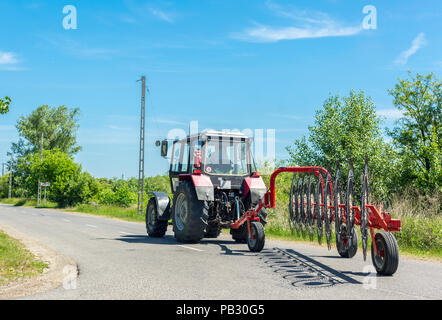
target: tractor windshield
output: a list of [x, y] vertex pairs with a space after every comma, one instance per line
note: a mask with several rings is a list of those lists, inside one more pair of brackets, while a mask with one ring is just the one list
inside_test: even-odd
[[249, 148], [248, 143], [244, 140], [218, 139], [208, 140], [205, 145], [204, 171], [206, 174], [223, 175], [245, 175], [249, 174], [250, 162], [248, 152]]

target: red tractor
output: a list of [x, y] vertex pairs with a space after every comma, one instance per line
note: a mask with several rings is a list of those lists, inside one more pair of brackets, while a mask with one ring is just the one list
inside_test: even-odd
[[[247, 243], [251, 251], [261, 251], [265, 241], [264, 228], [267, 214], [263, 206], [252, 220], [237, 222], [249, 211], [257, 207], [262, 200], [267, 190], [263, 180], [257, 172], [251, 153], [252, 139], [240, 133], [232, 133], [209, 131], [188, 136], [184, 139], [173, 141], [171, 153], [169, 176], [173, 195], [172, 204], [166, 192], [152, 192], [153, 196], [148, 203], [146, 211], [146, 223], [147, 233], [152, 237], [161, 237], [165, 234], [169, 219], [172, 219], [174, 235], [179, 242], [197, 242], [204, 238], [215, 238], [219, 236], [222, 228], [229, 228], [233, 239], [238, 242]], [[164, 139], [161, 143], [161, 155], [167, 158], [168, 150], [168, 141]]]
[[[173, 142], [169, 174], [173, 197], [172, 206], [167, 194], [160, 192], [152, 192], [153, 196], [149, 201], [146, 212], [146, 228], [150, 237], [164, 237], [170, 217], [172, 219], [175, 238], [182, 242], [197, 242], [204, 238], [217, 238], [223, 228], [229, 228], [233, 239], [239, 242], [247, 242], [249, 249], [253, 252], [258, 252], [263, 249], [265, 241], [266, 208], [275, 208], [275, 180], [280, 173], [293, 173], [289, 207], [290, 224], [294, 230], [310, 234], [312, 239], [316, 233], [319, 242], [325, 237], [330, 250], [333, 236], [332, 222], [335, 226], [334, 231], [338, 253], [344, 258], [352, 258], [358, 250], [358, 237], [355, 226], [360, 226], [361, 241], [364, 261], [367, 254], [368, 238], [371, 237], [371, 250], [372, 262], [378, 273], [386, 275], [393, 275], [398, 268], [399, 258], [398, 246], [392, 231], [401, 231], [401, 221], [392, 218], [389, 212], [382, 210], [382, 206], [376, 207], [369, 202], [369, 183], [368, 154], [366, 157], [364, 171], [361, 177], [361, 191], [360, 196], [355, 193], [355, 179], [351, 160], [345, 187], [341, 178], [339, 166], [334, 180], [329, 172], [321, 167], [279, 167], [271, 174], [268, 189], [257, 172], [251, 154], [252, 139], [242, 134], [209, 131], [188, 136], [187, 138]], [[165, 139], [161, 144], [161, 153], [164, 158], [168, 156], [168, 143]], [[376, 229], [383, 231], [375, 234]]]

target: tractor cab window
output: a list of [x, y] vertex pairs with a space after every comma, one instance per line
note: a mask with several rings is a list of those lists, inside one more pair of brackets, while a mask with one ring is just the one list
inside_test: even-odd
[[174, 143], [172, 152], [171, 167], [171, 171], [174, 172], [183, 173], [187, 173], [189, 169], [189, 145], [186, 140], [182, 141], [179, 141]]
[[204, 171], [208, 174], [231, 175], [245, 175], [249, 174], [248, 147], [247, 142], [242, 140], [220, 139], [215, 139], [213, 140], [207, 140], [205, 147], [205, 152]]

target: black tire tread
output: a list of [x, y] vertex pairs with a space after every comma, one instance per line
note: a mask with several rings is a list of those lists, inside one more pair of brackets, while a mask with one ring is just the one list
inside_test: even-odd
[[[145, 220], [146, 224], [146, 230], [149, 236], [152, 237], [163, 237], [165, 234], [167, 230], [168, 222], [155, 219], [152, 228], [149, 228], [148, 223], [148, 216], [147, 218], [149, 208], [150, 206], [154, 206], [155, 213], [157, 210], [157, 206], [155, 198], [150, 198], [147, 205], [146, 210]], [[156, 214], [157, 218], [158, 214]]]
[[[207, 201], [197, 199], [197, 195], [193, 184], [189, 181], [181, 181], [174, 194], [172, 212], [173, 228], [176, 239], [180, 242], [193, 242], [191, 243], [199, 242], [204, 237], [205, 231], [208, 225], [208, 218], [209, 206]], [[184, 191], [188, 204], [189, 214], [187, 223], [181, 231], [175, 226], [175, 208], [177, 196]]]
[[250, 227], [251, 228], [256, 228], [257, 234], [257, 240], [254, 246], [252, 247], [248, 241], [248, 244], [249, 250], [253, 252], [260, 252], [264, 248], [265, 242], [265, 231], [264, 227], [261, 223], [254, 221], [252, 221]]
[[382, 267], [377, 266], [374, 261], [374, 249], [372, 243], [372, 248], [371, 252], [373, 264], [376, 270], [379, 274], [386, 275], [393, 275], [397, 270], [399, 262], [399, 250], [397, 242], [393, 234], [389, 232], [380, 232], [375, 235], [375, 242], [379, 236], [384, 243], [385, 248], [385, 252], [384, 263]]

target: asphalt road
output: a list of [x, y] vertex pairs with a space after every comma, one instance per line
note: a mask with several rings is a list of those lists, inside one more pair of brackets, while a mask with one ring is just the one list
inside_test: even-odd
[[286, 241], [267, 241], [264, 250], [258, 254], [249, 252], [246, 244], [235, 244], [228, 235], [222, 235], [217, 239], [204, 239], [200, 244], [183, 244], [175, 241], [170, 225], [166, 236], [160, 239], [148, 238], [144, 224], [127, 222], [87, 215], [66, 213], [52, 210], [0, 205], [0, 226], [5, 225], [24, 233], [57, 251], [72, 258], [78, 264], [79, 276], [75, 281], [67, 280], [64, 285], [50, 291], [26, 297], [30, 299], [321, 299], [442, 299], [442, 263], [401, 258], [398, 271], [391, 277], [381, 277], [371, 273], [372, 267], [370, 256], [365, 263], [360, 252], [352, 259], [341, 259], [335, 250], [328, 251], [326, 247]]

